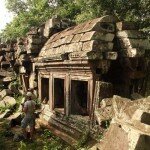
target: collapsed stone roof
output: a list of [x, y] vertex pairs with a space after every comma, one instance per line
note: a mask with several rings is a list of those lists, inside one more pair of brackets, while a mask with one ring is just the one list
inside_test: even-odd
[[[143, 33], [144, 32], [138, 31], [137, 25], [131, 22], [119, 22], [119, 19], [113, 16], [102, 16], [104, 17], [94, 19], [78, 25], [66, 29], [51, 36], [39, 53], [38, 62], [46, 62], [56, 60], [66, 60], [93, 59], [106, 59], [115, 60], [118, 55], [122, 57], [141, 57], [145, 56], [145, 50], [150, 50], [150, 42]], [[114, 39], [115, 36], [117, 39], [117, 43]]]
[[115, 27], [114, 23], [118, 21], [117, 17], [111, 16], [105, 16], [100, 18], [99, 18], [80, 24], [76, 26], [71, 27], [64, 30], [51, 36], [42, 49], [39, 55], [39, 59], [40, 61], [45, 60], [43, 61], [57, 60], [61, 60], [66, 59], [65, 56], [67, 55], [64, 55], [68, 53], [67, 58], [72, 59], [71, 60], [80, 58], [93, 59], [101, 59], [102, 57], [102, 52], [105, 52], [112, 51], [113, 47], [113, 42], [112, 42], [114, 38]]

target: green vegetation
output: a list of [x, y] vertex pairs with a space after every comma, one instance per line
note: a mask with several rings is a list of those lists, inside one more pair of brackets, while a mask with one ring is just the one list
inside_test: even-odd
[[38, 140], [32, 143], [23, 142], [23, 141], [20, 142], [18, 150], [28, 150], [28, 149], [32, 150], [36, 149], [43, 150], [64, 150], [71, 147], [69, 147], [69, 146], [60, 139], [52, 134], [49, 130], [45, 129], [44, 129], [41, 136], [41, 140], [40, 138], [36, 139]]
[[10, 109], [11, 111], [12, 107], [11, 105], [6, 105], [8, 106], [0, 106], [0, 113], [2, 113], [6, 111], [8, 109]]
[[121, 20], [132, 21], [136, 22], [142, 30], [148, 34], [150, 37], [150, 29], [149, 22], [150, 20], [149, 15], [150, 5], [150, 1], [144, 0], [138, 0], [134, 1], [128, 0], [67, 0], [69, 1], [63, 0], [6, 0], [6, 5], [9, 11], [15, 14], [15, 16], [12, 22], [8, 24], [4, 30], [2, 31], [1, 36], [4, 39], [15, 39], [18, 37], [26, 36], [25, 35], [32, 26], [38, 26], [54, 15], [58, 15], [63, 18], [68, 18], [78, 23], [84, 22], [84, 21], [98, 17], [99, 17], [105, 14], [114, 14], [120, 18]]
[[39, 129], [36, 131], [35, 140], [36, 141], [30, 142], [31, 141], [26, 141], [14, 142], [13, 139], [13, 134], [11, 129], [7, 121], [3, 119], [3, 120], [0, 121], [0, 146], [2, 150], [9, 150], [7, 149], [16, 150], [50, 150], [71, 150], [72, 148], [63, 141], [57, 137], [52, 134], [49, 130], [45, 129]]
[[85, 130], [87, 131], [83, 132], [82, 136], [79, 140], [77, 144], [75, 146], [76, 149], [79, 149], [83, 147], [86, 148], [86, 145], [89, 140], [90, 136], [90, 131], [89, 130]]

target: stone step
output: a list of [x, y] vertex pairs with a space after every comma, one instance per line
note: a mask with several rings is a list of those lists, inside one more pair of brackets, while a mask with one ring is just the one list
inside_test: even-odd
[[84, 132], [82, 131], [86, 128], [88, 128], [89, 122], [89, 117], [88, 119], [86, 115], [86, 117], [84, 116], [75, 115], [71, 115], [67, 117], [65, 117], [65, 116], [61, 114], [55, 113], [53, 116], [53, 118], [57, 119], [57, 120], [62, 122], [66, 125], [73, 128], [74, 129], [80, 132]]
[[77, 144], [78, 141], [76, 141], [78, 140], [73, 137], [62, 131], [56, 127], [54, 127], [54, 126], [43, 119], [38, 119], [37, 121], [39, 125], [44, 127], [50, 130], [53, 134], [57, 136], [68, 143], [68, 144], [72, 145], [72, 146]]
[[70, 124], [67, 124], [67, 122], [65, 122], [61, 120], [60, 120], [57, 118], [51, 117], [51, 121], [50, 119], [49, 122], [53, 127], [55, 127], [60, 130], [66, 133], [71, 136], [72, 136], [77, 139], [81, 137], [82, 131], [81, 131], [78, 129], [74, 127]]

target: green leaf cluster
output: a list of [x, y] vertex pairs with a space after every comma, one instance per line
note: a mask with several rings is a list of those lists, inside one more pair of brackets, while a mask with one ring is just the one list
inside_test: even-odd
[[2, 39], [11, 40], [18, 38], [16, 37], [21, 37], [26, 35], [30, 28], [35, 26], [35, 27], [40, 25], [52, 16], [52, 10], [55, 8], [50, 8], [48, 4], [48, 0], [28, 0], [24, 1], [18, 0], [6, 0], [6, 5], [9, 10], [10, 11], [14, 13], [14, 17], [12, 21], [8, 24], [7, 24], [5, 28], [1, 33], [1, 37]]

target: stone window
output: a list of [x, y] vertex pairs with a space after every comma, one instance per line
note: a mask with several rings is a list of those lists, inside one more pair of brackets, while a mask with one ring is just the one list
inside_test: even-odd
[[60, 109], [64, 108], [64, 79], [54, 78], [54, 108], [56, 108], [62, 110]]
[[45, 102], [46, 104], [49, 99], [49, 78], [42, 78], [41, 81], [41, 100]]
[[87, 97], [88, 93], [88, 83], [89, 82], [85, 81], [72, 80], [71, 83], [71, 114], [78, 115], [88, 115], [87, 111], [88, 95]]

